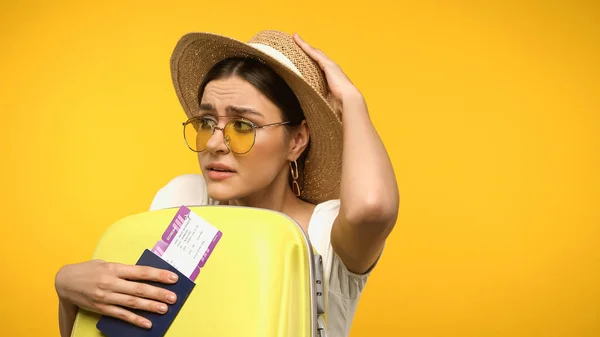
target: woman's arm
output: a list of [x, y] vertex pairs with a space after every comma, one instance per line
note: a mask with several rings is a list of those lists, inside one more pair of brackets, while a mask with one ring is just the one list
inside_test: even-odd
[[343, 72], [341, 68], [320, 51], [313, 48], [295, 35], [296, 41], [319, 65], [325, 73], [329, 88], [334, 98], [334, 107], [342, 112], [343, 132], [343, 147], [340, 201], [340, 212], [333, 225], [331, 236], [331, 245], [350, 271], [359, 274], [367, 272], [376, 261], [380, 254], [387, 238], [394, 226], [397, 218], [399, 206], [399, 192], [392, 165], [386, 150], [370, 119], [366, 103], [362, 95]]
[[399, 194], [394, 172], [386, 150], [370, 120], [365, 102], [361, 96], [351, 96], [343, 99], [343, 152], [340, 200], [340, 212], [333, 225], [331, 236], [331, 242], [334, 249], [349, 270], [361, 274], [369, 270], [376, 261], [380, 254], [387, 238], [394, 226], [397, 218], [399, 206]]
[[61, 337], [69, 337], [72, 331], [77, 312], [77, 308], [75, 305], [71, 304], [59, 299], [59, 328]]

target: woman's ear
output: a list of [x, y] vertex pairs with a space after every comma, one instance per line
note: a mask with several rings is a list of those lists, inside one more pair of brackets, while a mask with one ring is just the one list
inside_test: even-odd
[[308, 145], [310, 135], [308, 127], [306, 120], [303, 120], [299, 126], [295, 127], [294, 131], [290, 133], [289, 149], [288, 154], [288, 160], [292, 161], [297, 159], [301, 155]]

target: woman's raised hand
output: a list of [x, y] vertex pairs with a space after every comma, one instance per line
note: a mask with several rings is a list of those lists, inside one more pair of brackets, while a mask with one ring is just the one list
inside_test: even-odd
[[320, 50], [315, 48], [310, 45], [296, 34], [293, 35], [294, 40], [319, 66], [323, 71], [326, 77], [327, 83], [334, 100], [334, 108], [341, 110], [343, 109], [343, 103], [351, 100], [354, 102], [357, 100], [363, 100], [363, 96], [360, 92], [343, 71], [341, 67]]

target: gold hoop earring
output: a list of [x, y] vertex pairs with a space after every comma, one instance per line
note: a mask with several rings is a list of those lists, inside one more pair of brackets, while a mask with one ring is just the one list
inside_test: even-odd
[[300, 187], [297, 181], [299, 175], [298, 174], [298, 167], [297, 162], [296, 160], [289, 162], [292, 179], [292, 189], [294, 193], [296, 196], [300, 196], [301, 192]]

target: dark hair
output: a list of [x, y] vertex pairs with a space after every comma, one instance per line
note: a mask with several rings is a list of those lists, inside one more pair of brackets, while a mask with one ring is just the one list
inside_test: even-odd
[[287, 84], [276, 72], [266, 65], [257, 60], [240, 57], [234, 57], [225, 59], [217, 63], [208, 71], [199, 88], [198, 97], [199, 105], [206, 85], [211, 81], [233, 76], [237, 76], [245, 80], [255, 87], [270, 100], [281, 110], [283, 120], [290, 121], [289, 125], [296, 126], [300, 124], [305, 118], [300, 104], [295, 94]]
[[[213, 66], [206, 74], [199, 88], [198, 95], [198, 104], [200, 104], [206, 85], [211, 81], [233, 76], [237, 76], [245, 80], [255, 87], [278, 107], [282, 114], [282, 120], [291, 122], [288, 125], [293, 127], [301, 124], [305, 117], [298, 98], [285, 81], [270, 67], [257, 60], [243, 57], [232, 57], [220, 61]], [[310, 143], [300, 156], [297, 161], [299, 172], [299, 182], [303, 180], [304, 169], [304, 162]]]

